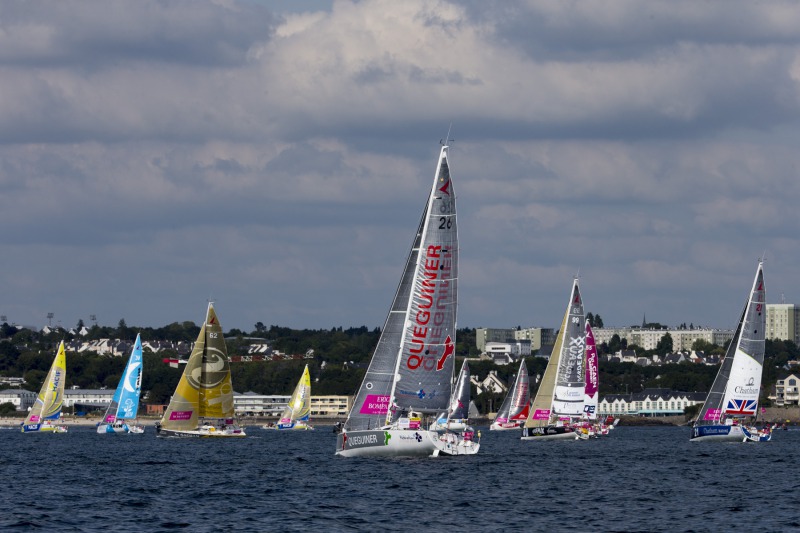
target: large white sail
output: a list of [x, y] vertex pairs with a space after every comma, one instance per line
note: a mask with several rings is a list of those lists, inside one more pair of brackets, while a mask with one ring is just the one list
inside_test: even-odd
[[523, 428], [522, 440], [548, 438], [575, 438], [573, 427], [569, 425], [570, 421], [578, 419], [583, 414], [585, 390], [585, 338], [584, 334], [585, 320], [583, 304], [577, 278], [574, 279], [569, 302], [556, 338], [551, 355]]
[[763, 273], [763, 263], [759, 262], [754, 280], [732, 341], [729, 346], [711, 389], [694, 424], [692, 440], [769, 440], [771, 437], [768, 431], [760, 432], [753, 427], [747, 427], [735, 420], [755, 416], [757, 412], [764, 358], [766, 319], [765, 296]]
[[571, 299], [568, 309], [568, 315], [563, 334], [564, 335], [559, 356], [559, 364], [553, 401], [553, 414], [562, 416], [579, 417], [583, 414], [585, 387], [585, 320], [584, 309], [577, 278], [573, 284]]
[[[337, 443], [337, 453], [341, 455], [430, 455], [436, 449], [432, 440], [437, 433], [421, 430], [419, 414], [444, 412], [449, 410], [455, 357], [458, 263], [458, 242], [455, 193], [453, 188], [448, 161], [448, 148], [445, 144], [441, 149], [432, 186], [397, 290], [380, 338], [363, 381]], [[470, 444], [473, 454], [479, 446]]]
[[432, 413], [447, 409], [450, 398], [454, 367], [456, 332], [458, 243], [455, 194], [451, 183], [446, 147], [442, 147], [436, 173], [429, 198], [412, 279], [412, 288], [405, 315], [404, 329], [395, 371], [396, 375], [390, 399], [395, 412], [389, 414], [388, 421], [408, 411]]

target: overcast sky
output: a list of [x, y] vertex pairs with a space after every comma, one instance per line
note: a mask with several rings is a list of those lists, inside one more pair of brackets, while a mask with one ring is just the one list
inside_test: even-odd
[[557, 327], [565, 310], [573, 275], [579, 272], [586, 310], [601, 315], [607, 327], [652, 321], [733, 329], [763, 253], [768, 303], [799, 303], [800, 223], [800, 9], [796, 2], [708, 1], [369, 1], [65, 1], [0, 2], [0, 313], [11, 322], [42, 327], [49, 320], [70, 327], [94, 314], [100, 325], [159, 326], [178, 321], [202, 322], [207, 299], [214, 300], [223, 327], [251, 330], [256, 322], [300, 328], [383, 325], [432, 180], [440, 141], [452, 123], [451, 171], [457, 196], [460, 243], [459, 327]]

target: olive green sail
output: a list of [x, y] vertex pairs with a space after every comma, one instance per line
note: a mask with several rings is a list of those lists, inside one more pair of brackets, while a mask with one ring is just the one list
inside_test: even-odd
[[244, 431], [235, 424], [234, 417], [233, 390], [226, 346], [221, 326], [214, 309], [213, 304], [209, 303], [206, 318], [174, 394], [160, 422], [156, 427], [159, 436], [189, 437], [245, 437]]

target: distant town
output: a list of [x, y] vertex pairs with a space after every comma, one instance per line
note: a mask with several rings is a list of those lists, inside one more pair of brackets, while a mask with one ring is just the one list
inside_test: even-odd
[[[51, 361], [55, 344], [64, 339], [68, 355], [66, 408], [77, 414], [107, 406], [122, 371], [122, 361], [130, 352], [136, 332], [142, 334], [146, 363], [143, 378], [143, 401], [146, 414], [158, 415], [178, 380], [182, 366], [193, 347], [199, 327], [192, 322], [176, 323], [160, 328], [131, 328], [122, 319], [116, 328], [80, 323], [74, 328], [47, 325], [38, 330], [9, 323], [0, 316], [0, 414], [23, 413], [32, 404]], [[257, 323], [252, 332], [233, 330], [225, 333], [233, 375], [236, 411], [242, 416], [276, 416], [282, 410], [304, 365], [308, 362], [312, 375], [312, 417], [345, 418], [381, 331], [376, 328], [333, 328], [329, 330], [298, 330]], [[693, 324], [670, 327], [645, 320], [638, 326], [605, 327], [600, 316], [589, 313], [586, 320], [592, 325], [600, 359], [600, 414], [643, 416], [680, 415], [700, 407], [734, 331], [704, 328]], [[521, 358], [526, 359], [535, 389], [548, 359], [557, 331], [551, 328], [464, 328], [458, 330], [457, 357], [470, 359], [473, 398], [480, 413], [489, 416], [504, 398]], [[767, 304], [767, 344], [761, 403], [771, 407], [799, 405], [800, 361], [800, 307], [794, 304]]]

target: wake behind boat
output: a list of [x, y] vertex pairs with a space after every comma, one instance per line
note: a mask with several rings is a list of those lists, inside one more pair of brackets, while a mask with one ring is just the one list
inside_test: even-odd
[[314, 428], [309, 424], [310, 408], [311, 383], [308, 365], [306, 365], [302, 375], [286, 407], [283, 411], [278, 424], [268, 424], [263, 426], [262, 429], [273, 430], [313, 430]]
[[101, 422], [97, 424], [97, 433], [102, 434], [126, 433], [135, 434], [144, 434], [144, 427], [128, 421], [135, 421], [138, 411], [141, 390], [142, 370], [142, 347], [140, 334], [137, 334], [133, 349], [112, 400], [105, 413]]
[[[346, 421], [337, 439], [336, 454], [344, 457], [363, 456], [385, 456], [390, 457], [429, 456], [441, 450], [437, 445], [440, 434], [425, 427], [423, 416], [444, 412], [449, 407], [454, 369], [455, 335], [457, 299], [458, 245], [455, 195], [448, 166], [448, 148], [446, 144], [441, 148], [433, 183], [400, 282], [369, 366]], [[465, 437], [456, 434], [451, 445], [458, 446]]]
[[63, 404], [66, 373], [66, 359], [64, 342], [61, 341], [56, 355], [32, 408], [21, 427], [23, 433], [42, 432], [65, 433], [68, 428], [59, 422]]
[[231, 375], [223, 333], [212, 303], [209, 303], [205, 320], [174, 394], [160, 422], [156, 424], [157, 436], [162, 437], [242, 438], [246, 436], [243, 428], [239, 427], [234, 418], [233, 393]]
[[691, 441], [744, 441], [762, 442], [771, 440], [771, 432], [767, 424], [762, 431], [745, 424], [748, 418], [755, 417], [757, 412], [764, 358], [766, 321], [765, 294], [763, 275], [763, 262], [759, 261], [752, 287], [743, 310], [733, 339], [728, 348], [715, 380], [692, 428]]

